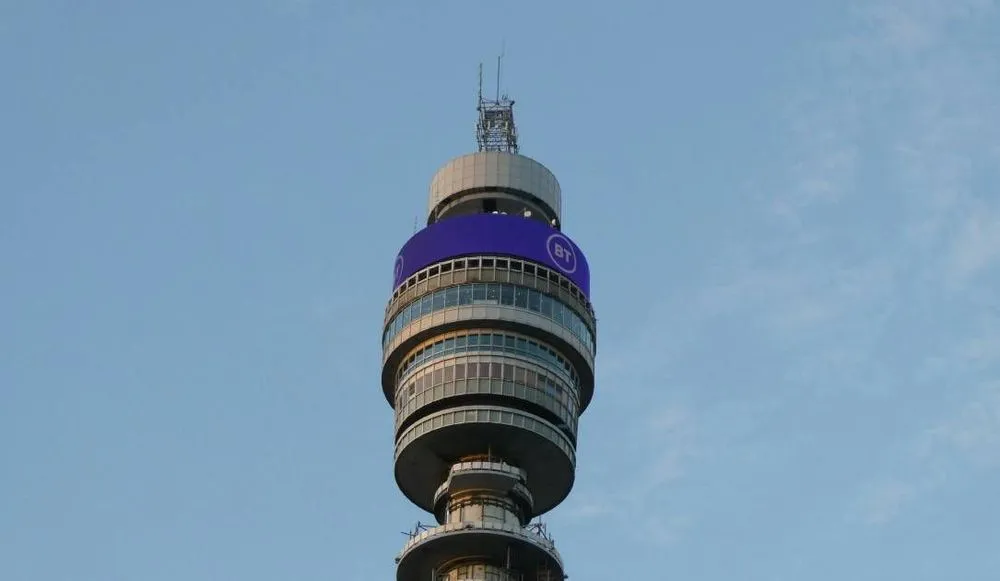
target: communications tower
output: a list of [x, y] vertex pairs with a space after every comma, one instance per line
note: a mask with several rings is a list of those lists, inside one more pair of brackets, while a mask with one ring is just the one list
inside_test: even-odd
[[556, 581], [568, 577], [550, 534], [534, 519], [557, 506], [569, 493], [574, 483], [578, 418], [593, 397], [597, 326], [589, 295], [589, 267], [581, 250], [561, 230], [561, 189], [554, 175], [540, 163], [519, 154], [513, 115], [513, 101], [498, 92], [495, 100], [483, 98], [481, 68], [477, 132], [479, 151], [450, 160], [432, 177], [426, 227], [409, 238], [396, 257], [392, 293], [384, 318], [382, 384], [385, 396], [395, 411], [395, 479], [402, 493], [417, 506], [434, 515], [435, 524], [417, 524], [397, 558], [397, 581]]

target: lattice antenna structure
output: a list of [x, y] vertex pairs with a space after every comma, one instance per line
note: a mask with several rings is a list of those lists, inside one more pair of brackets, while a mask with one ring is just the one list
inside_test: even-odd
[[483, 77], [482, 64], [480, 64], [479, 73], [478, 119], [476, 132], [479, 151], [499, 151], [518, 154], [518, 146], [517, 133], [513, 113], [514, 100], [510, 99], [507, 94], [501, 94], [500, 87], [502, 59], [502, 55], [497, 58], [497, 76], [496, 99], [486, 99], [483, 94]]

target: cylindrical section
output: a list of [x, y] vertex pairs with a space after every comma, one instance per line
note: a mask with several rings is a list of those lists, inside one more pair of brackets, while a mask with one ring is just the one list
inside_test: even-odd
[[473, 561], [468, 561], [457, 564], [450, 565], [445, 572], [438, 575], [435, 581], [523, 581], [523, 577], [515, 571], [501, 567]]
[[510, 200], [512, 205], [508, 209], [515, 211], [523, 207], [529, 208], [558, 223], [561, 219], [561, 191], [555, 176], [539, 162], [525, 156], [503, 152], [488, 151], [464, 155], [449, 161], [435, 173], [431, 182], [428, 209], [428, 223], [432, 223], [451, 215], [459, 215], [474, 210], [490, 212], [505, 209], [500, 205], [483, 206], [481, 200], [477, 200], [475, 205], [464, 207], [459, 203], [463, 197], [472, 197], [487, 192], [500, 192], [501, 196], [494, 196], [498, 205]]

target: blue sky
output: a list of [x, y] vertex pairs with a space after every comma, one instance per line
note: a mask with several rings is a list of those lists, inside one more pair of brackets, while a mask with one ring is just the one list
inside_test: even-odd
[[575, 581], [627, 578], [701, 580], [993, 580], [1000, 565], [1000, 266], [1000, 7], [993, 0], [926, 0], [703, 2], [541, 2], [256, 0], [200, 2], [7, 0], [0, 7], [0, 273], [0, 578], [12, 581], [384, 580], [394, 578], [393, 558], [421, 513], [405, 501], [392, 480], [392, 414], [379, 388], [380, 325], [395, 255], [424, 209], [430, 176], [444, 161], [474, 149], [476, 67], [506, 47], [504, 86], [515, 98], [523, 152], [552, 168], [564, 189], [564, 230], [588, 252], [599, 324], [598, 393], [582, 421], [577, 485], [571, 497], [546, 519]]

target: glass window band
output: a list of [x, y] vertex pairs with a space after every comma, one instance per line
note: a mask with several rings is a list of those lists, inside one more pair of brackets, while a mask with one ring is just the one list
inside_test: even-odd
[[[422, 317], [443, 309], [459, 306], [487, 305], [492, 306], [506, 306], [540, 314], [565, 328], [585, 345], [592, 355], [595, 345], [592, 331], [579, 315], [569, 306], [539, 291], [505, 283], [469, 283], [437, 290], [424, 296], [400, 310], [387, 325], [383, 337], [383, 349], [400, 332], [412, 322]], [[517, 292], [523, 293], [525, 300], [524, 307], [515, 306], [514, 299]], [[452, 289], [457, 289], [457, 292], [448, 293]]]

